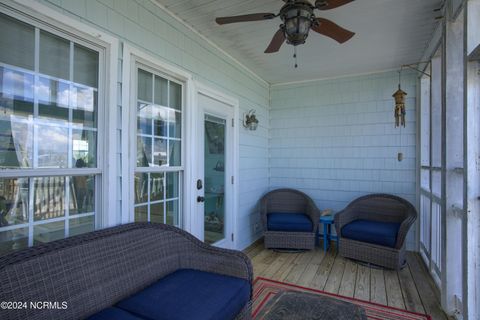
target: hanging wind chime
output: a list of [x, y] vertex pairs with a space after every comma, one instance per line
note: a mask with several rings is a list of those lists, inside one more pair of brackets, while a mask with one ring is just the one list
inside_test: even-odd
[[394, 115], [395, 119], [395, 127], [403, 126], [404, 128], [406, 125], [405, 119], [406, 117], [405, 102], [405, 98], [407, 95], [407, 93], [401, 89], [401, 75], [402, 69], [400, 69], [399, 74], [399, 80], [398, 89], [392, 96], [394, 97], [395, 101]]

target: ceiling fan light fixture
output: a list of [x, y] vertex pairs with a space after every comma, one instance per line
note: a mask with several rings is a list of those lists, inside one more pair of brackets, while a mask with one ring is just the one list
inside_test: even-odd
[[295, 46], [302, 44], [304, 44], [308, 36], [310, 28], [314, 19], [313, 10], [312, 6], [307, 3], [303, 4], [298, 4], [293, 8], [289, 8], [283, 12], [281, 12], [281, 16], [284, 23], [284, 29], [287, 40], [287, 43], [291, 44]]

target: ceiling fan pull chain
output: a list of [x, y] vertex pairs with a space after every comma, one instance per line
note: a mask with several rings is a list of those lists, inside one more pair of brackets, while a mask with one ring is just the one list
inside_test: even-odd
[[295, 60], [295, 68], [298, 68], [297, 52], [297, 46], [294, 46], [294, 53], [293, 57]]

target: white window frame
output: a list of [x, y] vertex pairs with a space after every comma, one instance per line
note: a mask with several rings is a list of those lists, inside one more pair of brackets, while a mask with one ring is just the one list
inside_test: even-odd
[[[181, 209], [180, 215], [181, 227], [187, 231], [191, 231], [191, 222], [187, 213], [191, 211], [192, 179], [192, 158], [185, 153], [190, 153], [192, 149], [192, 123], [191, 108], [193, 81], [191, 74], [164, 61], [130, 45], [125, 44], [123, 50], [123, 73], [122, 82], [123, 86], [122, 99], [124, 103], [122, 111], [122, 138], [124, 149], [129, 151], [122, 154], [122, 223], [134, 222], [134, 182], [133, 178], [136, 171], [136, 153], [137, 126], [136, 111], [137, 71], [139, 66], [145, 66], [147, 71], [153, 71], [167, 79], [182, 83], [183, 91], [182, 128], [181, 167], [182, 171], [180, 185], [182, 189], [180, 193], [181, 201], [180, 205]], [[168, 172], [170, 168], [163, 168], [162, 171]], [[175, 171], [180, 167], [173, 167]]]
[[[100, 52], [100, 61], [104, 63], [99, 69], [99, 79], [98, 90], [104, 94], [98, 96], [97, 148], [97, 167], [95, 174], [101, 174], [100, 183], [96, 183], [96, 200], [97, 207], [95, 229], [117, 225], [120, 221], [116, 207], [117, 186], [116, 182], [117, 172], [116, 149], [117, 105], [117, 70], [119, 41], [111, 36], [63, 14], [41, 3], [31, 0], [7, 0], [0, 3], [0, 9], [2, 13], [69, 40]], [[29, 176], [42, 177], [54, 175], [59, 176], [85, 175], [85, 172], [92, 173], [91, 169], [75, 169], [72, 175], [72, 169], [40, 169], [12, 170], [2, 171], [2, 177], [14, 177]]]

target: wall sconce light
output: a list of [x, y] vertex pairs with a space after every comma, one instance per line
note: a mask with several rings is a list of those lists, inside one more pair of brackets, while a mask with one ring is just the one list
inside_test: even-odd
[[255, 114], [256, 111], [252, 109], [245, 115], [245, 118], [243, 122], [243, 126], [248, 129], [253, 131], [256, 130], [259, 122]]

